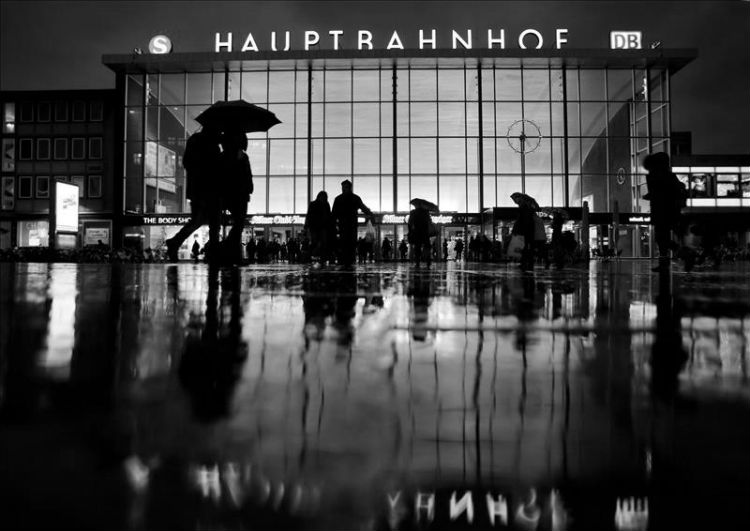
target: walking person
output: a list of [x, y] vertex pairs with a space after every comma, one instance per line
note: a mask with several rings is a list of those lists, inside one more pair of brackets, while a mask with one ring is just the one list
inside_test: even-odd
[[464, 244], [462, 239], [458, 238], [455, 243], [454, 247], [455, 253], [455, 258], [457, 262], [461, 261], [463, 249], [464, 249]]
[[391, 259], [392, 246], [391, 242], [388, 237], [384, 237], [382, 245], [382, 256], [384, 261], [390, 261]]
[[407, 223], [408, 227], [408, 240], [412, 247], [416, 266], [419, 267], [423, 255], [426, 255], [426, 260], [428, 267], [431, 265], [432, 251], [429, 232], [431, 218], [428, 209], [421, 203], [416, 203], [414, 209], [410, 212]]
[[205, 252], [208, 257], [213, 248], [218, 245], [220, 222], [220, 214], [219, 195], [216, 179], [219, 168], [221, 151], [219, 147], [220, 131], [212, 126], [204, 126], [201, 130], [192, 135], [187, 141], [183, 158], [183, 164], [186, 174], [186, 197], [190, 201], [191, 219], [173, 237], [166, 240], [167, 256], [170, 261], [176, 261], [178, 257], [178, 250], [186, 239], [196, 230], [204, 224], [209, 224], [209, 237]]
[[647, 170], [646, 181], [648, 192], [642, 197], [650, 202], [651, 222], [654, 227], [654, 233], [659, 252], [659, 263], [652, 271], [670, 271], [670, 252], [678, 250], [679, 246], [673, 239], [673, 233], [678, 227], [682, 208], [685, 204], [687, 195], [685, 187], [671, 170], [668, 153], [659, 152], [647, 155], [643, 161], [643, 167]]
[[329, 258], [329, 254], [333, 233], [333, 220], [327, 192], [321, 190], [317, 195], [315, 200], [309, 203], [304, 227], [310, 239], [311, 255], [314, 267], [320, 267], [324, 266]]
[[348, 267], [354, 264], [357, 245], [357, 221], [358, 211], [361, 210], [367, 217], [372, 218], [372, 211], [364, 204], [359, 196], [353, 193], [353, 186], [350, 180], [345, 180], [341, 182], [342, 192], [335, 198], [332, 209], [332, 216], [337, 231], [340, 257], [340, 264]]
[[400, 257], [400, 261], [405, 261], [407, 257], [408, 250], [408, 246], [405, 239], [402, 239], [399, 244], [398, 250], [399, 250]]
[[221, 207], [229, 211], [232, 226], [224, 244], [221, 260], [230, 263], [241, 263], [243, 252], [241, 238], [244, 227], [248, 203], [253, 192], [252, 172], [246, 151], [248, 143], [245, 133], [238, 131], [232, 131], [224, 134], [221, 141], [223, 150], [220, 161], [222, 176]]
[[518, 217], [512, 229], [511, 234], [523, 236], [524, 240], [524, 246], [521, 252], [520, 268], [524, 271], [529, 271], [533, 270], [535, 249], [535, 220], [536, 216], [532, 207], [525, 203], [520, 203]]

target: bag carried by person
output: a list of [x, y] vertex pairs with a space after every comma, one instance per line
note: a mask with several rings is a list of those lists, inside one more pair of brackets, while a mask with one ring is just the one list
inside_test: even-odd
[[525, 237], [519, 234], [514, 234], [511, 238], [507, 251], [507, 256], [510, 258], [520, 259], [523, 250], [525, 246]]
[[546, 241], [546, 232], [544, 222], [540, 217], [534, 215], [534, 238], [536, 242], [542, 241], [542, 242]]
[[370, 220], [368, 220], [366, 224], [365, 233], [364, 239], [369, 242], [374, 242], [376, 235], [375, 229]]

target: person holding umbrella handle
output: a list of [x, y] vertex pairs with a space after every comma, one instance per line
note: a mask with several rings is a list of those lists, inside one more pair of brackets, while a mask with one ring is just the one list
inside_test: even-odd
[[223, 151], [220, 157], [220, 199], [221, 209], [229, 211], [232, 226], [226, 239], [219, 257], [222, 262], [237, 264], [242, 263], [243, 251], [241, 237], [244, 226], [248, 203], [253, 190], [252, 172], [247, 152], [248, 142], [246, 134], [240, 130], [235, 130], [226, 131], [220, 140]]

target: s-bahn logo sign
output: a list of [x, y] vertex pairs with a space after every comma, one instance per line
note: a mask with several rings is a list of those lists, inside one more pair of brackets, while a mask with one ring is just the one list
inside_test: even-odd
[[307, 30], [298, 32], [286, 31], [280, 32], [272, 31], [264, 35], [249, 33], [237, 34], [230, 32], [215, 32], [214, 52], [233, 52], [288, 51], [293, 48], [307, 51], [321, 49], [325, 44], [334, 50], [346, 49], [367, 50], [379, 49], [392, 50], [419, 49], [444, 49], [449, 46], [453, 49], [503, 49], [516, 46], [521, 49], [540, 49], [546, 46], [561, 49], [567, 42], [568, 29], [562, 28], [555, 29], [554, 33], [545, 35], [536, 29], [528, 28], [516, 33], [507, 33], [505, 29], [497, 28], [484, 31], [462, 30], [452, 30], [448, 33], [438, 35], [437, 29], [402, 32], [395, 31], [382, 37], [376, 37], [372, 31], [360, 29], [346, 32], [339, 29], [324, 31]]

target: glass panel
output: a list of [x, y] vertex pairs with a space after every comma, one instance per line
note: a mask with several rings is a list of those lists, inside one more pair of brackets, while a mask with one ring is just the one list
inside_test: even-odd
[[552, 205], [552, 186], [551, 177], [533, 177], [527, 176], [525, 182], [525, 193], [535, 198], [541, 207]]
[[375, 70], [354, 70], [353, 75], [353, 97], [354, 101], [378, 101], [380, 84], [379, 77], [379, 71]]
[[410, 183], [409, 177], [405, 176], [399, 176], [397, 183], [397, 212], [408, 212], [412, 208], [409, 202], [411, 198]]
[[551, 105], [551, 136], [564, 136], [564, 108], [562, 103], [556, 103], [552, 102]]
[[435, 118], [438, 112], [436, 103], [432, 102], [430, 103], [413, 103], [410, 105], [411, 123], [411, 136], [433, 136], [437, 135], [437, 124]]
[[377, 139], [353, 139], [354, 157], [354, 166], [353, 168], [354, 174], [380, 174], [380, 154], [379, 147], [381, 142]]
[[388, 212], [396, 210], [393, 203], [393, 177], [389, 175], [381, 176], [380, 185], [381, 201], [380, 205], [381, 211], [384, 211]]
[[552, 69], [550, 72], [550, 99], [553, 101], [563, 101], [563, 73], [562, 69]]
[[467, 207], [466, 202], [466, 179], [462, 174], [461, 176], [441, 175], [439, 182], [440, 185], [438, 206], [442, 211], [449, 212], [453, 211], [458, 212], [466, 212]]
[[494, 175], [490, 176], [485, 176], [483, 179], [483, 194], [484, 208], [496, 206], [496, 180]]
[[526, 69], [523, 72], [523, 90], [524, 100], [549, 100], [549, 74], [548, 70]]
[[426, 177], [422, 176], [411, 176], [411, 199], [416, 197], [425, 199], [436, 203], [438, 202], [437, 181], [435, 176]]
[[497, 206], [504, 207], [515, 207], [516, 205], [509, 196], [515, 192], [521, 191], [522, 187], [521, 178], [512, 176], [500, 175], [497, 180]]
[[409, 136], [410, 132], [409, 127], [409, 103], [397, 103], [397, 107], [396, 111], [397, 117], [397, 135], [400, 137], [405, 137]]
[[358, 103], [353, 105], [353, 135], [356, 137], [376, 137], [380, 135], [379, 124], [380, 105], [377, 103]]
[[297, 214], [306, 214], [309, 202], [307, 191], [307, 180], [304, 178], [295, 178], [295, 207], [294, 212]]
[[[139, 75], [127, 75], [127, 105], [132, 106], [143, 106], [143, 76]], [[85, 103], [81, 102], [84, 105], [85, 107]]]
[[385, 174], [392, 175], [393, 169], [393, 138], [392, 137], [388, 138], [382, 138], [380, 141], [381, 165], [382, 170], [381, 171]]
[[564, 203], [565, 192], [564, 189], [564, 179], [562, 175], [554, 175], [552, 179], [552, 206], [557, 207], [561, 207], [565, 206]]
[[194, 104], [207, 105], [211, 103], [211, 73], [191, 73], [187, 75], [187, 104]]
[[604, 70], [598, 70], [584, 69], [580, 71], [581, 96], [581, 100], [601, 101], [605, 100], [604, 85], [605, 87]]
[[293, 150], [294, 144], [294, 140], [281, 140], [276, 139], [268, 141], [270, 146], [269, 165], [269, 174], [274, 175], [294, 175], [294, 154]]
[[188, 137], [195, 132], [201, 128], [200, 124], [196, 120], [197, 116], [201, 114], [205, 110], [208, 108], [208, 105], [202, 105], [200, 106], [188, 106], [185, 108], [186, 116], [185, 126], [186, 132], [186, 136]]
[[159, 105], [159, 78], [158, 74], [148, 74], [146, 77], [146, 105]]
[[313, 163], [312, 172], [314, 174], [319, 175], [323, 174], [323, 140], [315, 139], [311, 143], [311, 148], [312, 152], [311, 155], [312, 165]]
[[351, 70], [345, 70], [341, 71], [333, 70], [327, 70], [325, 73], [325, 97], [327, 102], [336, 101], [351, 101]]
[[247, 151], [254, 177], [267, 175], [268, 171], [267, 164], [267, 139], [250, 138], [248, 142], [248, 147]]
[[268, 182], [269, 190], [268, 194], [269, 200], [269, 212], [287, 213], [293, 211], [294, 207], [293, 201], [294, 199], [294, 179], [290, 177], [271, 177]]
[[506, 137], [511, 126], [515, 122], [522, 119], [522, 112], [521, 103], [515, 103], [504, 102], [496, 104], [496, 119], [497, 137]]
[[494, 82], [495, 78], [493, 69], [490, 67], [482, 67], [482, 95], [483, 101], [490, 101], [494, 100], [494, 95], [495, 87]]
[[308, 101], [308, 72], [305, 70], [295, 70], [295, 101], [299, 103]]
[[402, 102], [409, 101], [409, 70], [401, 68], [397, 68], [396, 71], [397, 94], [396, 94], [398, 102]]
[[468, 101], [478, 101], [478, 74], [476, 69], [472, 68], [473, 69], [467, 69], [465, 73], [465, 88], [466, 86], [465, 99]]
[[592, 103], [585, 102], [580, 104], [581, 108], [581, 120], [582, 130], [581, 134], [584, 136], [598, 136], [604, 133], [606, 125], [606, 105], [604, 102]]
[[315, 103], [311, 105], [311, 119], [312, 123], [311, 130], [312, 137], [323, 137], [323, 104], [315, 104]]
[[521, 74], [520, 70], [510, 69], [497, 69], [495, 72], [495, 96], [497, 101], [521, 100]]
[[520, 154], [512, 149], [505, 138], [498, 138], [497, 145], [497, 155], [498, 173], [502, 173], [506, 174], [511, 173], [520, 174], [521, 172]]
[[567, 85], [567, 97], [568, 101], [576, 100], [580, 100], [580, 86], [579, 79], [580, 69], [567, 69], [565, 74]]
[[294, 106], [295, 108], [295, 113], [294, 117], [295, 123], [295, 137], [307, 137], [308, 133], [308, 113], [307, 104], [298, 104]]
[[161, 103], [165, 105], [181, 105], [185, 103], [185, 74], [162, 74], [161, 81]]
[[126, 135], [125, 140], [141, 140], [143, 137], [143, 107], [136, 107], [127, 109], [127, 114]]
[[212, 97], [213, 97], [212, 103], [219, 101], [223, 101], [227, 99], [225, 95], [226, 90], [225, 83], [226, 76], [224, 72], [214, 72], [213, 75]]
[[181, 106], [162, 107], [158, 108], [160, 113], [159, 132], [159, 138], [172, 144], [176, 144], [181, 140], [185, 138], [185, 129], [184, 125], [185, 119], [185, 108]]
[[496, 173], [495, 158], [495, 139], [491, 138], [483, 138], [483, 167], [485, 175], [493, 175]]
[[496, 132], [495, 127], [496, 123], [495, 118], [495, 103], [482, 103], [482, 132], [485, 137], [490, 137], [495, 136]]
[[543, 136], [549, 136], [551, 132], [550, 115], [550, 110], [549, 103], [528, 103], [524, 103], [524, 118], [535, 123]]
[[580, 136], [580, 103], [568, 103], [567, 107], [568, 131], [568, 136]]
[[440, 136], [465, 136], [466, 132], [466, 118], [465, 114], [464, 103], [447, 103], [441, 102], [438, 107], [439, 129]]
[[325, 75], [324, 71], [320, 70], [312, 70], [311, 88], [312, 102], [320, 102], [324, 101], [324, 79]]
[[611, 101], [626, 101], [631, 100], [633, 96], [632, 91], [632, 70], [610, 69], [607, 72], [608, 100]]
[[351, 146], [351, 139], [326, 139], [325, 144], [325, 173], [328, 174], [338, 173], [348, 175], [352, 173]]
[[469, 175], [467, 178], [467, 212], [479, 212], [479, 177], [476, 175]]
[[149, 106], [145, 108], [147, 120], [146, 121], [146, 138], [149, 140], [156, 140], [158, 137], [158, 123], [159, 111], [158, 107]]
[[295, 81], [293, 71], [271, 71], [269, 74], [269, 88], [268, 99], [269, 103], [278, 102], [294, 102]]
[[249, 214], [263, 214], [268, 213], [266, 206], [267, 177], [264, 175], [260, 177], [254, 176], [253, 182], [254, 186], [254, 191], [249, 202], [247, 212]]
[[372, 210], [380, 210], [380, 186], [379, 177], [375, 176], [355, 176], [353, 179], [353, 186], [356, 194], [360, 196], [365, 205]]
[[411, 170], [412, 174], [417, 173], [437, 174], [437, 142], [434, 138], [426, 139], [420, 138], [418, 139], [411, 139]]
[[240, 72], [230, 72], [228, 78], [228, 100], [235, 100], [241, 98], [241, 76]]
[[410, 172], [409, 158], [410, 160], [409, 139], [407, 138], [397, 138], [397, 159], [398, 157], [397, 166], [399, 176], [408, 176]]
[[463, 101], [465, 96], [464, 91], [465, 85], [464, 74], [464, 70], [453, 70], [441, 69], [438, 73], [438, 100]]
[[242, 99], [252, 103], [263, 105], [267, 102], [267, 91], [268, 73], [265, 71], [251, 71], [241, 73], [241, 91]]
[[466, 174], [466, 166], [465, 139], [461, 138], [441, 138], [439, 144], [439, 170], [441, 174], [450, 173], [457, 173]]
[[351, 122], [352, 118], [351, 113], [351, 104], [347, 103], [339, 103], [337, 104], [325, 103], [325, 135], [329, 137], [351, 136]]
[[295, 106], [292, 104], [277, 104], [279, 103], [273, 105], [270, 109], [277, 117], [282, 122], [269, 129], [268, 134], [270, 138], [290, 138], [294, 137], [295, 127]]
[[436, 71], [431, 69], [429, 70], [415, 70], [410, 71], [410, 92], [412, 101], [428, 101], [435, 100], [437, 96], [436, 75]]
[[468, 103], [465, 107], [466, 117], [466, 121], [467, 129], [466, 135], [472, 137], [479, 137], [479, 111], [477, 103]]
[[295, 140], [295, 169], [297, 175], [306, 175], [308, 171], [307, 148], [307, 141], [303, 140]]
[[387, 102], [382, 104], [380, 108], [380, 116], [381, 120], [380, 125], [381, 136], [393, 136], [393, 107], [391, 102]]
[[466, 170], [467, 173], [478, 173], [479, 169], [478, 167], [479, 153], [479, 142], [477, 138], [467, 138], [466, 141], [467, 165]]
[[551, 171], [551, 155], [550, 138], [543, 138], [535, 150], [526, 154], [525, 163], [525, 170], [527, 174], [532, 173], [545, 173], [549, 174]]

